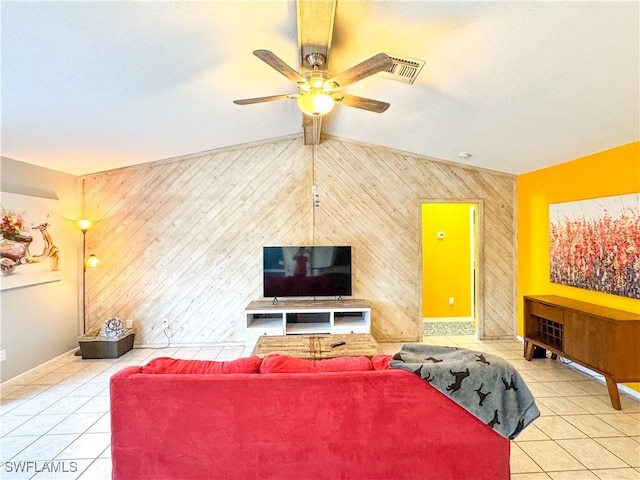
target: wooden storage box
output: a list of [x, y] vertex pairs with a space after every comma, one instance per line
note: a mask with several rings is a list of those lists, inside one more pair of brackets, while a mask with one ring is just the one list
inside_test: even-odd
[[113, 337], [99, 336], [99, 330], [90, 333], [79, 337], [79, 342], [82, 359], [94, 359], [115, 358], [119, 357], [133, 348], [135, 334], [134, 329], [127, 329], [126, 333]]

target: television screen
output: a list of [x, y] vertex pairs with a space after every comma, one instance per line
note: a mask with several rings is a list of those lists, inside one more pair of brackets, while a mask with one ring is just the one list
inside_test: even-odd
[[264, 297], [350, 296], [352, 292], [351, 257], [351, 246], [265, 246], [263, 250], [263, 275]]

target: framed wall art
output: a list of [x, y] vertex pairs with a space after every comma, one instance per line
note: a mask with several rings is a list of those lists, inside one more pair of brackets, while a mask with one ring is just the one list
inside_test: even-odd
[[31, 285], [57, 281], [63, 279], [62, 256], [62, 217], [57, 200], [0, 192], [0, 290], [4, 290]]
[[640, 299], [640, 193], [553, 204], [550, 205], [550, 282], [637, 299]]

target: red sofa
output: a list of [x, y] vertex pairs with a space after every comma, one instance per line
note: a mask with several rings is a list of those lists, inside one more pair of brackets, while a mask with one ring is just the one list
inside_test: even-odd
[[510, 442], [414, 374], [400, 370], [373, 370], [377, 363], [363, 356], [314, 362], [282, 356], [269, 356], [263, 361], [256, 357], [230, 362], [202, 362], [160, 358], [143, 367], [131, 366], [115, 374], [110, 382], [112, 436], [112, 474], [114, 480], [175, 479], [275, 479], [280, 480], [363, 479], [509, 479]]

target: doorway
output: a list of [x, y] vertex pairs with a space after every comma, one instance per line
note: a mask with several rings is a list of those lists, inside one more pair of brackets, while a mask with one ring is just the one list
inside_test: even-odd
[[421, 303], [423, 335], [427, 336], [442, 335], [478, 335], [481, 320], [479, 299], [480, 237], [479, 223], [482, 204], [477, 200], [467, 200], [425, 201], [421, 203], [421, 278], [422, 288]]

